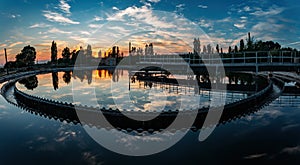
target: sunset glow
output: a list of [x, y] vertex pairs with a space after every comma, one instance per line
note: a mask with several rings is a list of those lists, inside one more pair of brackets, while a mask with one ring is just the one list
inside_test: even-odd
[[218, 44], [226, 50], [230, 46], [237, 45], [240, 39], [246, 39], [247, 32], [251, 31], [256, 40], [271, 40], [281, 43], [282, 46], [290, 46], [296, 48], [300, 48], [299, 19], [297, 12], [300, 8], [296, 1], [282, 1], [278, 2], [266, 1], [262, 3], [254, 1], [239, 2], [233, 1], [222, 2], [218, 1], [212, 1], [190, 2], [150, 0], [134, 1], [100, 1], [96, 0], [90, 1], [59, 0], [51, 1], [15, 0], [17, 1], [2, 1], [0, 5], [1, 12], [0, 16], [2, 25], [0, 37], [0, 64], [4, 64], [4, 53], [3, 49], [7, 47], [8, 60], [14, 60], [16, 56], [24, 46], [29, 45], [36, 47], [38, 61], [48, 61], [50, 58], [50, 47], [53, 40], [57, 43], [58, 51], [58, 58], [60, 58], [63, 48], [68, 47], [72, 50], [78, 50], [81, 46], [85, 48], [89, 43], [92, 47], [93, 51], [93, 56], [97, 57], [100, 49], [102, 54], [114, 45], [120, 46], [120, 50], [126, 56], [128, 53], [128, 43], [132, 42], [134, 46], [145, 49], [145, 44], [153, 43], [155, 53], [160, 54], [178, 52], [192, 52], [192, 42], [194, 37], [200, 37], [202, 45], [212, 42]]

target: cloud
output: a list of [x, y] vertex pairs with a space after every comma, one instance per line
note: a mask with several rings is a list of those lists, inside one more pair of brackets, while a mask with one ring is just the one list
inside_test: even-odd
[[50, 27], [50, 25], [43, 23], [37, 23], [32, 25], [28, 28], [43, 28]]
[[33, 46], [40, 47], [50, 47], [51, 46], [51, 42], [49, 42], [45, 43], [47, 42], [43, 43], [36, 44]]
[[228, 17], [214, 21], [216, 22], [223, 23], [228, 22], [232, 22], [232, 18], [231, 17]]
[[89, 38], [77, 36], [70, 36], [69, 38], [76, 41], [83, 43], [87, 43], [89, 40], [89, 42], [93, 40], [94, 39], [96, 38]]
[[199, 8], [207, 9], [208, 7], [209, 6], [203, 5], [198, 5]]
[[298, 42], [294, 42], [286, 44], [287, 45], [300, 45], [300, 41], [296, 41]]
[[50, 33], [54, 33], [67, 34], [72, 34], [70, 33], [72, 32], [68, 31], [69, 32], [65, 31], [55, 28], [50, 29], [48, 32]]
[[282, 150], [281, 153], [295, 154], [299, 154], [300, 152], [300, 146], [297, 146], [293, 147], [287, 147]]
[[162, 19], [158, 17], [153, 14], [151, 9], [150, 9], [146, 6], [139, 7], [133, 6], [131, 7], [129, 7], [123, 10], [119, 10], [118, 12], [113, 15], [107, 15], [107, 19], [105, 20], [112, 21], [121, 21], [125, 22], [125, 16], [127, 16], [135, 19], [135, 20], [148, 25], [154, 26], [158, 26], [161, 28], [175, 28], [176, 26], [165, 22], [161, 20]]
[[200, 26], [203, 27], [208, 28], [212, 28], [213, 26], [212, 22], [204, 20], [205, 19], [201, 19], [199, 23]]
[[179, 4], [177, 5], [176, 6], [176, 10], [179, 11], [179, 12], [184, 10], [185, 4]]
[[155, 3], [157, 3], [161, 1], [159, 0], [148, 0], [148, 2]]
[[118, 10], [116, 11], [120, 10], [118, 8], [114, 6], [114, 7], [111, 8], [114, 10]]
[[80, 34], [87, 35], [91, 35], [91, 33], [87, 31], [80, 31]]
[[97, 16], [96, 15], [93, 19], [93, 21], [100, 21], [104, 20], [104, 18]]
[[283, 26], [285, 25], [280, 24], [276, 24], [273, 20], [268, 20], [264, 22], [260, 22], [253, 26], [251, 31], [256, 32], [278, 32], [285, 27]]
[[103, 27], [103, 24], [89, 24], [88, 27], [96, 29]]
[[60, 0], [59, 8], [65, 13], [67, 14], [71, 14], [70, 10], [71, 6], [63, 0]]
[[53, 22], [55, 22], [63, 24], [80, 24], [80, 22], [77, 22], [72, 20], [68, 18], [63, 16], [62, 14], [50, 11], [42, 11], [44, 12], [43, 16], [46, 17], [47, 20]]
[[243, 159], [257, 159], [267, 156], [267, 154], [265, 153], [261, 153], [263, 154], [255, 154], [243, 157], [245, 158]]
[[260, 8], [256, 8], [258, 9], [254, 12], [250, 13], [251, 15], [260, 16], [260, 17], [263, 16], [270, 16], [277, 15], [281, 13], [285, 10], [285, 8], [274, 6], [273, 6], [268, 9], [269, 10], [264, 11]]
[[125, 27], [117, 26], [110, 26], [112, 27], [108, 27], [108, 29], [113, 30], [117, 32], [126, 34], [130, 32], [131, 31], [124, 28]]
[[243, 10], [247, 12], [251, 11], [251, 8], [248, 6], [246, 6], [242, 9], [245, 9]]
[[19, 17], [21, 17], [21, 15], [19, 14], [11, 14], [10, 17], [11, 18], [15, 19]]
[[6, 44], [1, 44], [0, 47], [6, 47], [8, 45]]
[[185, 6], [185, 4], [179, 4], [175, 6], [177, 7], [175, 8], [181, 8]]
[[245, 24], [243, 23], [239, 24], [238, 23], [234, 24], [235, 27], [239, 29], [245, 29]]
[[25, 42], [19, 42], [21, 41], [17, 42], [16, 42], [9, 45], [8, 48], [11, 48], [17, 45], [23, 44]]

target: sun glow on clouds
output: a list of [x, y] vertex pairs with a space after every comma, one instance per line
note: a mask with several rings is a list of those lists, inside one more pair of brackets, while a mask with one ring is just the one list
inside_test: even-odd
[[[154, 44], [155, 53], [162, 54], [169, 53], [182, 52], [186, 53], [192, 51], [192, 41], [195, 36], [204, 37], [203, 42], [209, 42], [201, 29], [194, 23], [184, 18], [173, 13], [158, 11], [154, 10], [147, 5], [139, 7], [135, 6], [128, 7], [123, 10], [119, 10], [113, 14], [107, 14], [107, 23], [102, 25], [98, 25], [100, 28], [95, 31], [92, 35], [95, 36], [100, 36], [103, 38], [107, 38], [104, 42], [102, 41], [94, 42], [94, 46], [99, 47], [104, 45], [109, 47], [115, 44], [122, 48], [126, 52], [128, 48], [128, 43], [132, 42], [133, 46], [138, 47], [144, 49], [145, 45], [150, 43]], [[89, 27], [96, 28], [97, 25], [90, 24]]]
[[15, 45], [20, 45], [24, 43], [25, 42], [19, 42], [21, 41], [17, 42], [16, 42], [9, 45], [8, 48], [11, 48], [17, 46]]

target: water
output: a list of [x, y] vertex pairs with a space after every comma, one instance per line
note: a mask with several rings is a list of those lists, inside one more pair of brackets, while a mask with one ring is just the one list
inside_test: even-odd
[[[240, 163], [251, 164], [259, 162], [269, 164], [279, 163], [298, 164], [300, 153], [300, 113], [299, 108], [300, 96], [281, 96], [268, 106], [257, 112], [249, 115], [243, 118], [232, 121], [223, 125], [219, 125], [208, 139], [203, 142], [198, 141], [199, 132], [194, 132], [190, 131], [182, 140], [172, 147], [160, 153], [154, 155], [143, 157], [130, 157], [117, 154], [110, 151], [97, 144], [85, 131], [82, 126], [59, 121], [28, 113], [6, 102], [2, 95], [0, 98], [0, 128], [1, 132], [0, 141], [0, 164], [104, 164], [140, 164], [227, 164], [231, 164]], [[39, 78], [39, 86], [32, 91], [37, 89], [43, 85], [43, 80]], [[59, 83], [59, 90], [62, 90], [64, 83]], [[54, 92], [52, 84], [48, 83], [52, 92]], [[103, 129], [101, 131], [108, 131]]]
[[[191, 85], [181, 86], [157, 83], [152, 83], [150, 85], [143, 81], [138, 81], [130, 82], [130, 92], [129, 89], [128, 70], [119, 70], [114, 74], [106, 70], [96, 70], [84, 75], [77, 75], [67, 72], [50, 73], [27, 78], [28, 80], [17, 83], [17, 88], [31, 95], [37, 96], [49, 99], [78, 104], [92, 106], [97, 106], [114, 109], [118, 108], [121, 110], [125, 109], [129, 110], [154, 111], [181, 109], [197, 109], [200, 107], [209, 106], [213, 97], [217, 99], [224, 98], [226, 103], [234, 102], [246, 98], [249, 94], [240, 92], [239, 93], [235, 92], [209, 91], [204, 89], [200, 90]], [[73, 95], [80, 95], [80, 99], [75, 100]], [[92, 99], [97, 99], [98, 105], [93, 104]], [[218, 102], [214, 106], [224, 105], [224, 103]], [[185, 76], [175, 75], [181, 79]], [[96, 98], [92, 97], [93, 93], [96, 93]], [[182, 104], [188, 102], [188, 106]], [[89, 75], [90, 79], [86, 76]], [[35, 85], [29, 85], [30, 83]], [[131, 99], [127, 99], [128, 96]]]

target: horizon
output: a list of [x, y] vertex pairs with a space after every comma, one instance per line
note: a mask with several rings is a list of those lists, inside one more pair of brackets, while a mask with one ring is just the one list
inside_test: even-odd
[[0, 48], [0, 65], [4, 65], [4, 53], [3, 49], [7, 47], [8, 61], [14, 60], [16, 55], [21, 51], [24, 46], [30, 45], [36, 48], [38, 61], [43, 61], [50, 60], [50, 51], [51, 43], [54, 39], [58, 45], [58, 57], [61, 57], [61, 52], [63, 48], [68, 47], [72, 50], [77, 49], [81, 46], [86, 47], [89, 43], [93, 49], [93, 55], [97, 54], [100, 49], [103, 52], [115, 45], [119, 46], [125, 57], [128, 53], [128, 42], [132, 42], [134, 47], [140, 47], [144, 49], [145, 44], [153, 43], [155, 53], [162, 54], [168, 52], [192, 52], [192, 46], [193, 38], [200, 37], [201, 45], [206, 45], [210, 43], [217, 44], [226, 52], [229, 46], [239, 46], [240, 39], [246, 39], [248, 31], [258, 40], [278, 42], [283, 47], [291, 47], [300, 50], [300, 30], [299, 19], [297, 12], [300, 7], [300, 2], [289, 0], [278, 2], [266, 1], [262, 2], [248, 1], [235, 1], [219, 2], [213, 1], [187, 2], [160, 0], [122, 1], [111, 2], [109, 1], [91, 1], [87, 2], [83, 1], [63, 0], [38, 2], [29, 0], [19, 0], [12, 2], [2, 2], [1, 7], [2, 12], [0, 15], [2, 24], [6, 24], [3, 28], [1, 35]]

